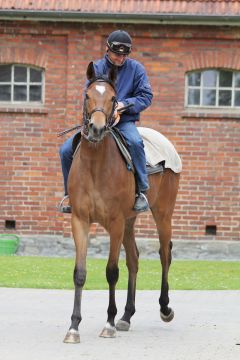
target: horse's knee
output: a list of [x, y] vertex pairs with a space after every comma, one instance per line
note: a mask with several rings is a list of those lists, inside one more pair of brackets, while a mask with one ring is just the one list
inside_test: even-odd
[[80, 269], [82, 268], [78, 269], [79, 268], [75, 267], [73, 277], [75, 286], [82, 288], [84, 286], [86, 279], [86, 270], [84, 269]]
[[170, 242], [169, 246], [167, 248], [163, 248], [163, 246], [160, 247], [159, 252], [160, 257], [162, 265], [163, 266], [170, 266], [172, 261], [172, 242]]
[[106, 271], [106, 277], [109, 284], [112, 285], [116, 284], [118, 280], [119, 276], [119, 269], [117, 265], [111, 267], [109, 266], [107, 266]]
[[159, 249], [159, 253], [161, 256], [161, 252], [162, 254], [164, 250], [171, 253], [173, 246], [173, 244], [171, 240], [168, 245], [168, 248], [164, 248], [162, 244]]

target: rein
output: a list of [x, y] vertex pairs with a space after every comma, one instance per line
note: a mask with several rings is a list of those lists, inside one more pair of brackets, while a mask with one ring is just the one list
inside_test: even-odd
[[[77, 125], [73, 127], [65, 130], [63, 131], [58, 133], [57, 136], [58, 137], [60, 137], [68, 133], [77, 129], [81, 129], [84, 127], [81, 125]], [[120, 114], [127, 110], [128, 109], [134, 105], [131, 103], [127, 105], [119, 109], [118, 108], [118, 113]]]

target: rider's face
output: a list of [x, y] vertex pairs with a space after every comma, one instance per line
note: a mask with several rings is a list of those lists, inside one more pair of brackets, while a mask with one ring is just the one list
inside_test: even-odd
[[115, 53], [109, 50], [108, 51], [108, 55], [110, 59], [114, 65], [121, 66], [124, 62], [128, 55], [118, 54]]

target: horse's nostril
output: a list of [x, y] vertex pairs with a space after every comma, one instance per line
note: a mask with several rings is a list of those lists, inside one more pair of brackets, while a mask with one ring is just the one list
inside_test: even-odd
[[103, 133], [105, 131], [105, 127], [96, 127], [94, 123], [91, 123], [89, 126], [89, 130], [92, 136], [96, 138], [100, 137]]

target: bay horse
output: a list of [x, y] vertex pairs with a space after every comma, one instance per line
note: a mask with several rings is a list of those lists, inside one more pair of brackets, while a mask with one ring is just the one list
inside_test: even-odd
[[[104, 337], [116, 337], [116, 330], [128, 331], [130, 325], [130, 321], [135, 311], [135, 297], [139, 255], [134, 236], [134, 225], [137, 215], [133, 210], [135, 195], [135, 181], [133, 173], [129, 171], [109, 130], [113, 124], [113, 115], [117, 104], [115, 86], [116, 73], [114, 66], [107, 77], [96, 77], [92, 61], [88, 66], [87, 71], [88, 85], [85, 93], [83, 117], [83, 126], [80, 145], [75, 154], [69, 175], [68, 184], [69, 197], [72, 210], [71, 223], [76, 250], [75, 266], [73, 276], [75, 288], [74, 306], [71, 318], [71, 325], [64, 340], [65, 343], [79, 343], [80, 339], [78, 328], [81, 321], [81, 299], [82, 291], [86, 278], [86, 260], [89, 228], [91, 223], [96, 222], [102, 225], [110, 235], [110, 244], [109, 255], [106, 270], [106, 276], [109, 287], [109, 303], [107, 313], [107, 322], [100, 335]], [[179, 184], [179, 175], [169, 169], [165, 169], [163, 174], [154, 174], [149, 176], [150, 188], [148, 196], [151, 212], [156, 223], [160, 244], [159, 252], [162, 266], [162, 278], [159, 302], [160, 306], [160, 314], [163, 321], [168, 322], [174, 318], [174, 311], [169, 307], [168, 287], [168, 273], [171, 262], [171, 221]], [[120, 251], [122, 243], [126, 253], [126, 263], [128, 270], [128, 281], [127, 300], [123, 316], [115, 326], [115, 318], [117, 311], [115, 300], [115, 289], [119, 274], [118, 264]]]

